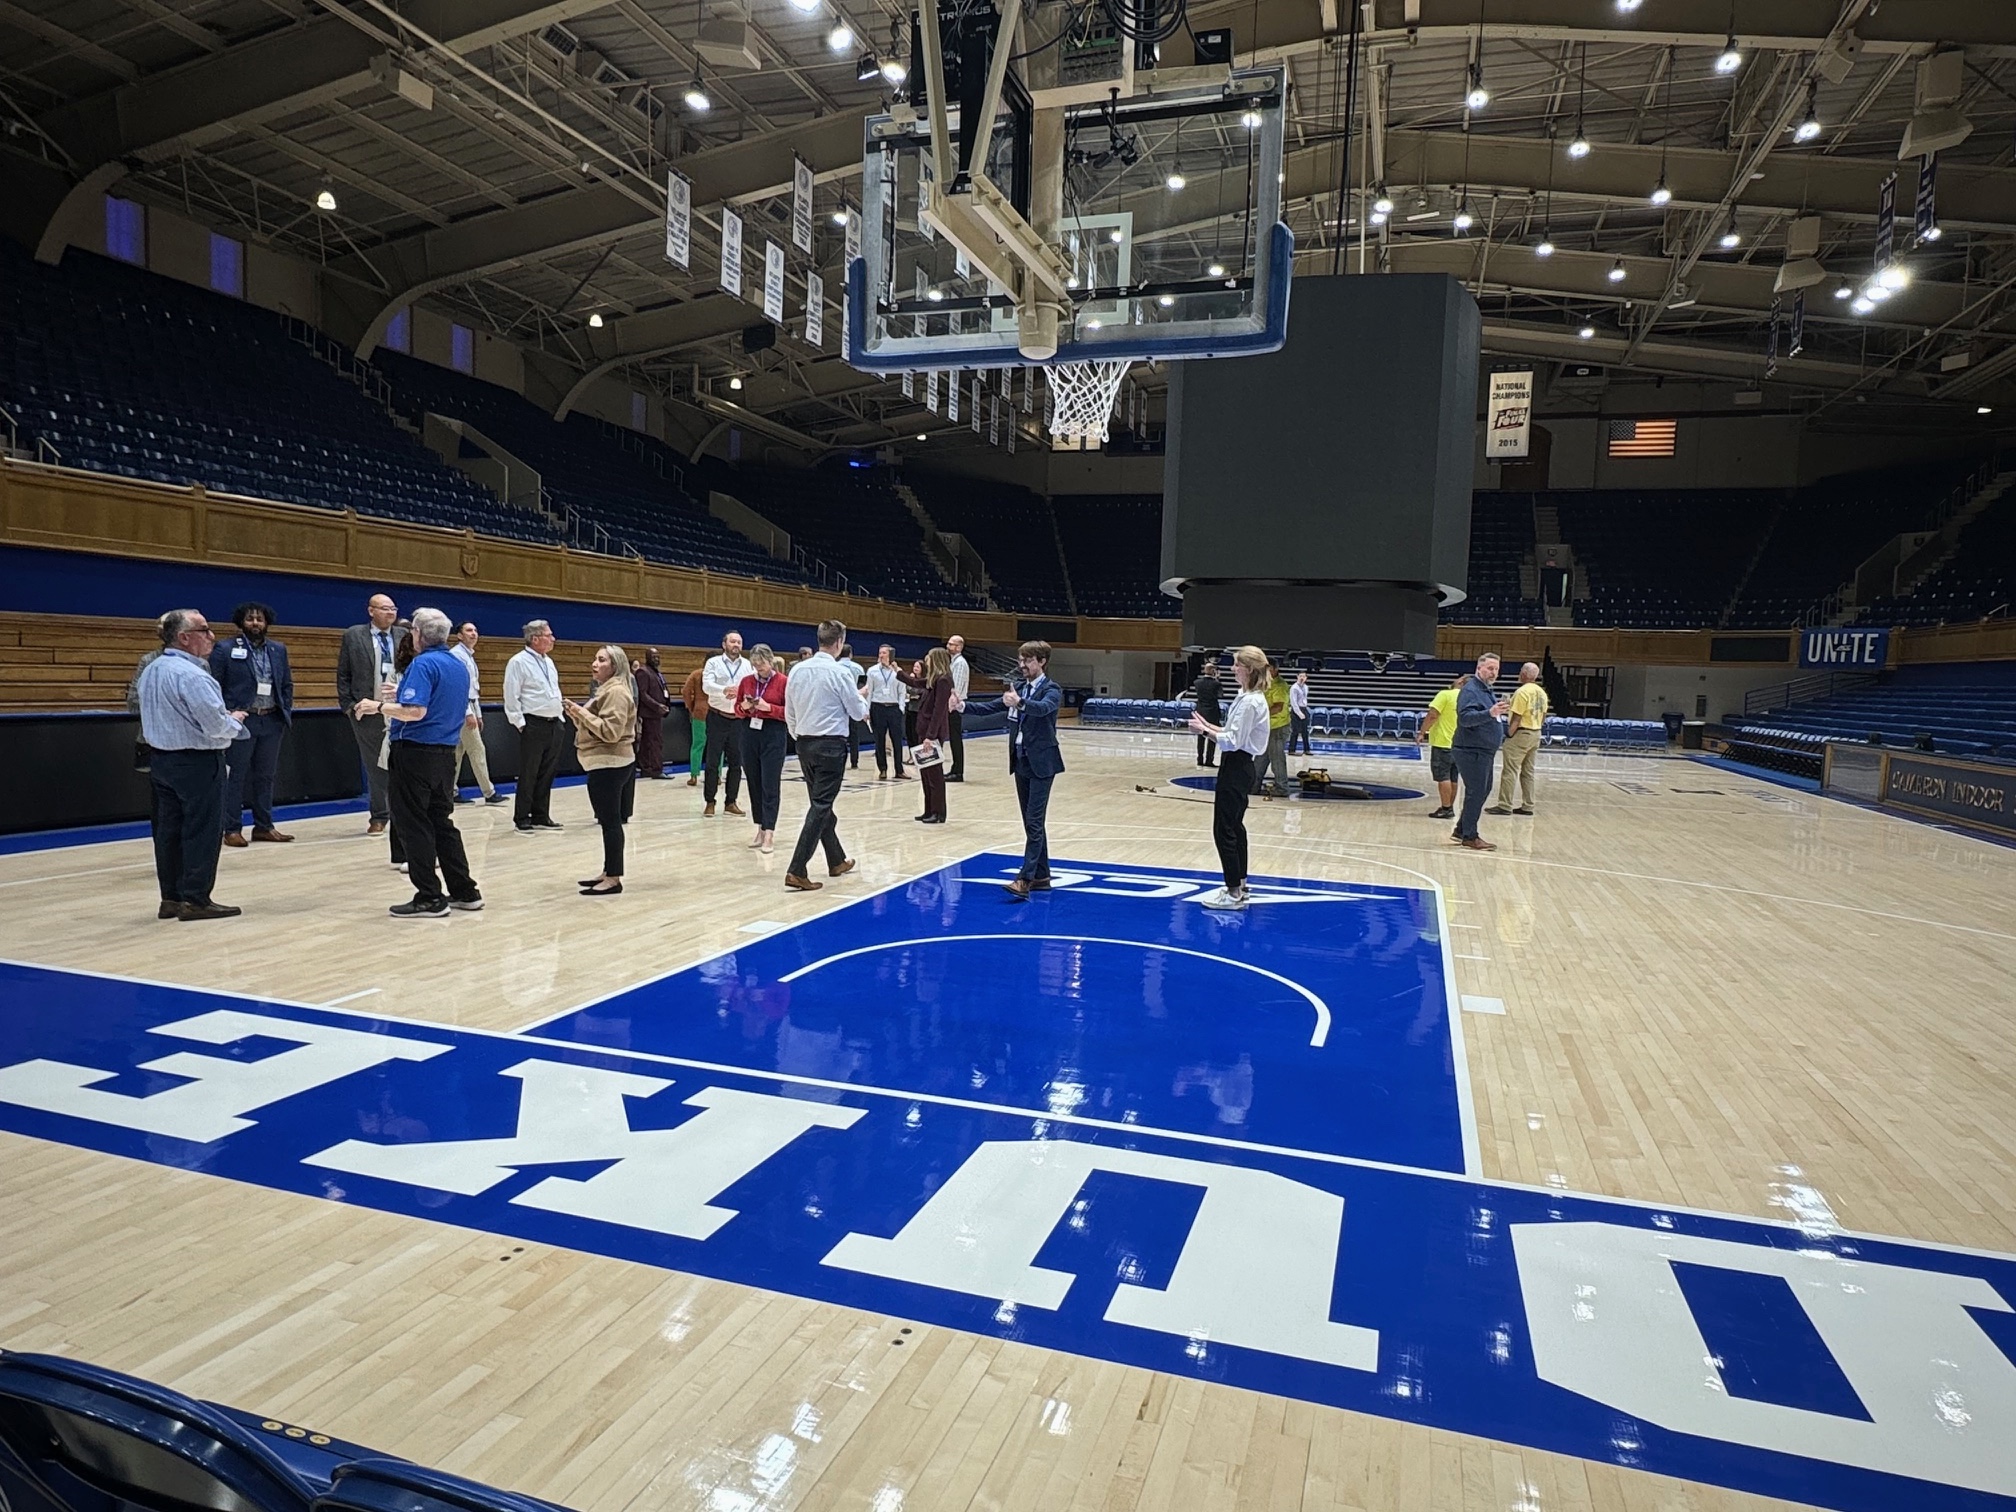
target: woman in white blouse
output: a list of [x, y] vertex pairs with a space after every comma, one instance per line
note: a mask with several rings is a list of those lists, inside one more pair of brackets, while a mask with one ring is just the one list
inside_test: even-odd
[[1259, 647], [1241, 646], [1233, 655], [1233, 669], [1238, 690], [1220, 727], [1193, 713], [1190, 730], [1216, 740], [1221, 756], [1216, 782], [1213, 834], [1224, 877], [1224, 887], [1200, 899], [1206, 908], [1235, 911], [1247, 908], [1248, 842], [1244, 823], [1248, 801], [1257, 784], [1256, 758], [1265, 754], [1269, 744], [1269, 711], [1265, 695], [1270, 681], [1268, 657]]

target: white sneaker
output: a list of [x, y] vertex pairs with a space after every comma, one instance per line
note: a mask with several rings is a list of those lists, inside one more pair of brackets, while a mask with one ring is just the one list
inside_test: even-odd
[[1221, 887], [1200, 900], [1204, 907], [1219, 911], [1244, 911], [1249, 904], [1245, 894], [1234, 894]]
[[392, 869], [399, 873], [408, 873], [408, 863], [396, 863], [391, 863]]

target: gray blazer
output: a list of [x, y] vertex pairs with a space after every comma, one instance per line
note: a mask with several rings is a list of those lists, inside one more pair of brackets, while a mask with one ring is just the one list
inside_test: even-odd
[[[346, 630], [342, 638], [336, 672], [336, 690], [340, 707], [347, 715], [359, 699], [378, 698], [380, 658], [372, 625], [366, 623], [353, 626]], [[400, 620], [389, 633], [394, 646], [410, 632], [410, 625]]]

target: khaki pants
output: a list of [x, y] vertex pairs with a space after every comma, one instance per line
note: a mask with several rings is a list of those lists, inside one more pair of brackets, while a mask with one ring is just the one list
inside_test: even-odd
[[461, 758], [466, 758], [475, 781], [486, 798], [496, 791], [488, 770], [487, 755], [481, 723], [471, 726], [465, 722], [461, 730], [458, 745], [458, 777]]
[[1511, 808], [1515, 777], [1522, 793], [1520, 807], [1533, 808], [1535, 780], [1535, 758], [1540, 742], [1540, 731], [1523, 729], [1506, 736], [1502, 748], [1503, 761], [1500, 780], [1495, 800], [1495, 807]]

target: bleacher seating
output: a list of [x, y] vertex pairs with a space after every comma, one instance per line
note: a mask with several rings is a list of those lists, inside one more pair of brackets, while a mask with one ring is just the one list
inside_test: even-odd
[[1826, 737], [1803, 732], [1759, 730], [1743, 733], [1728, 742], [1721, 753], [1727, 760], [1816, 782], [1820, 780], [1824, 767]]
[[905, 468], [904, 479], [940, 531], [963, 535], [985, 563], [994, 600], [1002, 609], [1029, 615], [1071, 615], [1049, 499], [1017, 486]]
[[1162, 593], [1159, 589], [1162, 529], [1162, 498], [1152, 495], [1072, 495], [1055, 497], [1052, 501], [1078, 612], [1090, 616], [1181, 618], [1181, 602]]
[[809, 469], [727, 465], [709, 459], [695, 468], [705, 485], [729, 494], [793, 537], [794, 543], [847, 576], [852, 589], [888, 599], [934, 607], [984, 608], [975, 595], [947, 581], [926, 556], [923, 528], [895, 490], [893, 473], [883, 465], [855, 466], [850, 458]]
[[1747, 734], [1799, 732], [1816, 738], [1860, 742], [1877, 735], [1884, 744], [1909, 748], [1922, 735], [1930, 737], [1936, 749], [1964, 755], [2016, 759], [2016, 678], [1976, 668], [1959, 668], [1941, 677], [1903, 673], [1887, 685], [1862, 687], [1827, 698], [1744, 716], [1730, 725]]
[[[1938, 505], [1969, 469], [1968, 463], [1922, 463], [1826, 478], [1785, 498], [1775, 514], [1768, 539], [1726, 620], [1730, 628], [1784, 628], [1797, 623], [1801, 615], [1843, 586], [1861, 564], [1896, 535], [1931, 528]], [[1878, 618], [1879, 623], [1905, 623]]]
[[1494, 625], [1533, 625], [1544, 623], [1543, 605], [1522, 593], [1522, 568], [1527, 554], [1534, 549], [1533, 494], [1526, 492], [1478, 491], [1473, 495], [1467, 574], [1468, 598], [1440, 612], [1443, 623]]
[[1859, 625], [1892, 626], [1924, 626], [1977, 620], [1999, 610], [2007, 612], [2016, 586], [2016, 488], [2003, 494], [1961, 530], [1953, 555], [1909, 597], [1880, 599], [1860, 609], [1853, 621]]
[[684, 485], [685, 461], [655, 439], [576, 412], [562, 423], [510, 390], [395, 352], [375, 353], [372, 364], [390, 380], [398, 404], [417, 426], [428, 411], [463, 421], [540, 472], [552, 504], [573, 510], [650, 559], [790, 582], [803, 582], [803, 574], [715, 519]]
[[1715, 625], [1736, 591], [1739, 576], [1760, 542], [1784, 491], [1780, 490], [1697, 489], [1689, 490], [1593, 490], [1555, 494], [1562, 534], [1586, 572], [1590, 596], [1573, 605], [1576, 626], [1694, 629]]
[[[1662, 721], [1558, 717], [1548, 719], [1543, 740], [1549, 745], [1665, 751], [1669, 742], [1666, 727]], [[1423, 714], [1420, 708], [1311, 705], [1311, 729], [1313, 735], [1329, 738], [1381, 738], [1413, 742]], [[1080, 721], [1088, 725], [1185, 729], [1194, 706], [1190, 700], [1157, 700], [1097, 698], [1087, 700], [1080, 708]]]
[[559, 539], [544, 516], [509, 509], [397, 427], [386, 412], [289, 334], [284, 316], [73, 248], [54, 268], [0, 238], [0, 400], [33, 436], [50, 442], [69, 467], [321, 507], [543, 542]]

